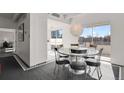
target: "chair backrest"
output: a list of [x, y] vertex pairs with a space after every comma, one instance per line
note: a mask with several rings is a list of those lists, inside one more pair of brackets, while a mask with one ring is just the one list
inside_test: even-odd
[[97, 53], [98, 57], [98, 61], [100, 61], [103, 49], [102, 47], [99, 51], [98, 55]]
[[94, 44], [90, 44], [90, 48], [91, 47], [96, 49], [97, 47], [98, 46]]
[[56, 62], [58, 59], [58, 48], [54, 48], [55, 58]]
[[81, 54], [84, 53], [84, 54], [87, 53], [87, 50], [81, 50], [75, 49], [71, 49], [71, 53]]
[[99, 51], [99, 56], [101, 56], [103, 49], [102, 47]]
[[58, 48], [54, 48], [54, 49], [57, 53], [58, 49]]
[[71, 46], [79, 46], [79, 44], [71, 44]]

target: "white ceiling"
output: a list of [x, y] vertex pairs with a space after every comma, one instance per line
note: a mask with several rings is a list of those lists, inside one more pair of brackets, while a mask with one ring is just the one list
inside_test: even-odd
[[[70, 20], [74, 17], [82, 14], [80, 13], [56, 13], [59, 14], [61, 17], [58, 19], [61, 21], [69, 23], [72, 22]], [[0, 16], [5, 18], [12, 19], [13, 19], [13, 17], [15, 13], [0, 13]], [[55, 19], [57, 18], [52, 18]]]
[[[64, 16], [67, 18], [70, 18], [81, 14], [82, 13], [57, 13]], [[8, 18], [12, 18], [15, 13], [0, 13], [0, 16]]]
[[[79, 15], [83, 15], [80, 13], [49, 13], [48, 19], [49, 18], [50, 18], [54, 20], [57, 20], [63, 22], [71, 24], [70, 23], [72, 22], [73, 18]], [[58, 16], [56, 16], [52, 15], [54, 14]]]
[[76, 16], [82, 14], [80, 13], [59, 13], [61, 14], [67, 18], [72, 18]]

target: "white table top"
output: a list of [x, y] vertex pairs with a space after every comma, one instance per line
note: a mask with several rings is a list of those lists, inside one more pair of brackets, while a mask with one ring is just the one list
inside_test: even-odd
[[[82, 47], [84, 48], [60, 48], [58, 51], [59, 53], [71, 56], [90, 56], [98, 54], [99, 51], [92, 48], [86, 48]], [[71, 53], [71, 49], [80, 50], [87, 50], [87, 53], [78, 54], [76, 53]]]

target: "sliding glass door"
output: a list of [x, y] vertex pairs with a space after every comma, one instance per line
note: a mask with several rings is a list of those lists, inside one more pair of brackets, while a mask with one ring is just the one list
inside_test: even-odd
[[109, 25], [94, 25], [96, 26], [86, 27], [85, 27], [81, 33], [80, 38], [82, 38], [82, 42], [81, 40], [80, 43], [83, 42], [87, 48], [88, 47], [89, 47], [90, 44], [94, 44], [97, 45], [97, 49], [104, 48], [103, 55], [103, 56], [110, 57], [111, 53], [111, 45], [110, 47], [111, 43], [111, 26]]

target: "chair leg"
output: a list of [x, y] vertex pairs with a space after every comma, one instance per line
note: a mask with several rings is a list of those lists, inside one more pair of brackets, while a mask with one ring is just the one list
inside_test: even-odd
[[100, 80], [102, 76], [101, 70], [100, 67], [97, 67], [97, 71], [98, 79]]
[[93, 71], [91, 76], [93, 76], [94, 72], [98, 69], [95, 67], [95, 69]]
[[99, 68], [101, 76], [102, 74], [102, 72], [100, 66]]
[[88, 74], [90, 75], [91, 71], [91, 67], [89, 66]]
[[85, 81], [87, 78], [87, 68], [85, 68]]
[[98, 66], [100, 74], [99, 81], [101, 79], [102, 75], [101, 68], [99, 67]]
[[98, 78], [100, 81], [99, 69], [97, 66], [97, 72]]

